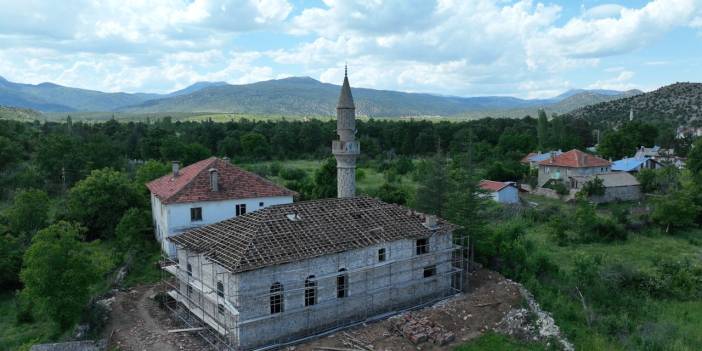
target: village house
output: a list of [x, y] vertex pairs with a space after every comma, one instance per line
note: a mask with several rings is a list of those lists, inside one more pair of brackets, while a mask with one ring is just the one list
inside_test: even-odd
[[611, 170], [617, 172], [625, 172], [634, 173], [638, 172], [643, 169], [656, 169], [664, 167], [658, 162], [654, 159], [650, 157], [628, 157], [620, 160], [614, 161], [611, 167]]
[[361, 149], [355, 138], [355, 110], [348, 79], [345, 75], [337, 109], [337, 133], [340, 139], [333, 142], [332, 152], [337, 159], [338, 198], [275, 205], [169, 238], [176, 246], [177, 258], [163, 268], [176, 278], [168, 294], [177, 302], [176, 312], [194, 330], [206, 330], [209, 340], [220, 348], [243, 350], [266, 347], [279, 347], [302, 338], [394, 314], [406, 309], [437, 301], [462, 291], [463, 284], [462, 246], [456, 245], [452, 234], [456, 226], [434, 216], [417, 213], [409, 208], [355, 195], [355, 163]]
[[635, 176], [627, 172], [615, 172], [602, 174], [586, 176], [576, 176], [572, 177], [572, 182], [573, 186], [570, 193], [576, 193], [582, 190], [583, 186], [588, 182], [592, 181], [597, 178], [602, 180], [602, 184], [604, 188], [604, 195], [589, 196], [588, 201], [599, 203], [604, 203], [616, 201], [636, 201], [640, 200], [642, 195], [639, 183]]
[[191, 229], [214, 223], [273, 205], [292, 203], [294, 192], [271, 182], [255, 174], [243, 170], [233, 165], [226, 159], [211, 157], [180, 169], [178, 161], [173, 163], [172, 173], [148, 183], [147, 186], [151, 193], [151, 206], [155, 235], [164, 252], [170, 255], [175, 255], [175, 245], [164, 239]]
[[481, 180], [479, 184], [479, 188], [486, 192], [493, 200], [499, 203], [514, 204], [519, 202], [519, 191], [517, 187], [514, 182], [502, 182], [487, 180]]
[[571, 177], [576, 176], [586, 176], [607, 173], [611, 171], [611, 162], [596, 156], [588, 154], [576, 149], [574, 149], [559, 155], [555, 155], [545, 160], [539, 162], [538, 181], [538, 186], [543, 187], [548, 181], [560, 181], [568, 186]]

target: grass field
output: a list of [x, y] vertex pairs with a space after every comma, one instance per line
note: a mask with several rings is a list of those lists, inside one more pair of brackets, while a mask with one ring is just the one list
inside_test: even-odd
[[[596, 318], [622, 327], [621, 323], [627, 325], [625, 334], [614, 337], [588, 327], [582, 309], [581, 301], [575, 296], [557, 292], [549, 286], [557, 286], [563, 283], [556, 280], [537, 289], [536, 297], [545, 309], [553, 313], [558, 323], [578, 349], [589, 350], [619, 350], [636, 349], [659, 350], [698, 350], [702, 340], [702, 301], [677, 300], [672, 298], [659, 298], [630, 296], [631, 291], [610, 291], [614, 296], [623, 297], [629, 301], [635, 301], [636, 306], [621, 306], [618, 311], [603, 310], [594, 305]], [[689, 259], [697, 265], [701, 265], [702, 251], [702, 230], [694, 229], [674, 235], [666, 234], [656, 227], [648, 227], [637, 233], [630, 232], [627, 240], [602, 243], [571, 243], [561, 247], [548, 235], [544, 223], [528, 227], [525, 239], [535, 243], [536, 249], [551, 259], [561, 272], [573, 272], [577, 258], [583, 255], [599, 255], [607, 264], [618, 264], [647, 272], [653, 272], [663, 260], [681, 260]], [[547, 204], [561, 206], [561, 213], [575, 210], [573, 206], [550, 199], [529, 196], [529, 200], [543, 206]], [[620, 204], [603, 205], [597, 209], [601, 215], [608, 215], [613, 207], [641, 206], [637, 204]], [[580, 287], [585, 290], [590, 287]]]

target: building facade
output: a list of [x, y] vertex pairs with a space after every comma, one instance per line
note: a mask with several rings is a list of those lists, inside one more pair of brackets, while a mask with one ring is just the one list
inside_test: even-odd
[[[275, 206], [170, 238], [177, 246], [177, 263], [166, 268], [177, 277], [177, 285], [169, 293], [210, 329], [218, 332], [220, 338], [234, 349], [248, 349], [281, 344], [381, 315], [445, 298], [462, 290], [462, 265], [455, 258], [458, 249], [452, 239], [453, 225], [415, 212], [403, 207], [384, 203], [376, 199], [357, 197], [304, 202]], [[231, 242], [250, 240], [245, 246], [252, 252], [238, 251], [241, 246], [213, 246], [223, 235]], [[287, 244], [285, 248], [275, 246], [276, 239]], [[339, 236], [338, 240], [327, 240], [332, 235]], [[308, 233], [304, 239], [293, 239]], [[309, 228], [318, 228], [316, 233]], [[354, 220], [358, 216], [362, 222]]]
[[513, 182], [501, 182], [486, 180], [482, 180], [479, 184], [480, 188], [488, 194], [495, 202], [507, 204], [514, 204], [519, 202], [519, 191], [516, 186]]
[[147, 184], [151, 194], [151, 206], [155, 235], [162, 247], [162, 251], [170, 255], [175, 255], [175, 245], [164, 239], [192, 229], [224, 220], [273, 205], [292, 203], [294, 192], [274, 184], [267, 180], [252, 173], [241, 170], [226, 160], [213, 157], [181, 169], [176, 162], [173, 166], [173, 172]]
[[579, 150], [574, 149], [539, 162], [538, 181], [538, 186], [543, 187], [548, 181], [558, 181], [562, 182], [569, 188], [573, 187], [570, 181], [572, 177], [579, 176], [587, 176], [608, 173], [611, 171], [611, 162], [606, 160], [586, 153]]

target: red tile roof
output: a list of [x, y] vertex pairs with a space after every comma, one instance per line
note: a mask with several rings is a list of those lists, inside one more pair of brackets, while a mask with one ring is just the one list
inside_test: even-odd
[[576, 168], [601, 167], [611, 166], [611, 162], [601, 158], [581, 151], [576, 149], [574, 149], [551, 158], [540, 162], [539, 165], [545, 165]]
[[508, 186], [512, 186], [512, 183], [487, 180], [481, 180], [479, 184], [479, 187], [484, 190], [494, 192], [500, 191], [502, 189]]
[[[262, 197], [285, 196], [294, 196], [295, 192], [275, 184], [255, 174], [243, 170], [233, 165], [229, 162], [215, 157], [212, 157], [195, 163], [181, 169], [178, 176], [174, 178], [171, 173], [146, 184], [147, 188], [165, 204], [174, 203], [183, 203], [205, 201], [213, 201]], [[209, 170], [215, 168], [218, 172], [218, 192], [211, 191]]]

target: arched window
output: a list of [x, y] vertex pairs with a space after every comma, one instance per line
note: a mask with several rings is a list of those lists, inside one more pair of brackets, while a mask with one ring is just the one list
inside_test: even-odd
[[217, 284], [217, 294], [220, 298], [224, 298], [224, 286], [222, 282], [220, 281], [218, 281]]
[[314, 282], [315, 277], [314, 275], [310, 275], [305, 281], [305, 291], [304, 295], [305, 301], [305, 306], [311, 306], [315, 304], [316, 304], [316, 290], [317, 284], [315, 280]]
[[277, 282], [270, 287], [270, 310], [271, 314], [283, 313], [283, 285]]
[[346, 273], [346, 269], [345, 268], [341, 268], [338, 272], [342, 273], [337, 276], [337, 298], [343, 298], [347, 297], [348, 293], [348, 277]]

